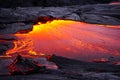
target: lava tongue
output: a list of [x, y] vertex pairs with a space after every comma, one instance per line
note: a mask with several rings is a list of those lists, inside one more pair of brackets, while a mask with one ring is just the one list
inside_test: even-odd
[[46, 68], [46, 67], [39, 64], [31, 59], [28, 59], [24, 58], [20, 55], [16, 56], [18, 57], [13, 61], [14, 62], [10, 64], [9, 67], [11, 71], [10, 73], [11, 75], [24, 74], [29, 74], [33, 73], [47, 69]]

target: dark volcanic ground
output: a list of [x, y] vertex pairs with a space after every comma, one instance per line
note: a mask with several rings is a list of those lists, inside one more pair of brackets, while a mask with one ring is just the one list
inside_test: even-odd
[[56, 6], [64, 6], [79, 5], [93, 4], [106, 3], [115, 2], [119, 2], [120, 0], [25, 0], [27, 1], [21, 0], [1, 0], [0, 3], [0, 7], [6, 7], [10, 8], [11, 6], [11, 8], [20, 7], [30, 7], [39, 6], [43, 7]]
[[[70, 59], [66, 59], [66, 58], [53, 55], [49, 61], [54, 62], [55, 65], [55, 62], [58, 67], [58, 69], [54, 67], [53, 63], [49, 63], [49, 65], [45, 65], [48, 67], [43, 69], [39, 68], [37, 71], [35, 70], [36, 68], [33, 69], [36, 71], [32, 72], [29, 72], [29, 74], [27, 73], [26, 75], [22, 73], [23, 74], [15, 74], [17, 73], [10, 75], [6, 74], [4, 73], [8, 71], [6, 70], [8, 69], [4, 70], [5, 68], [5, 64], [3, 65], [4, 67], [2, 68], [4, 72], [3, 71], [1, 75], [0, 76], [0, 80], [24, 80], [22, 79], [29, 80], [112, 80], [110, 79], [115, 80], [120, 80], [120, 76], [119, 78], [120, 72], [120, 66], [113, 65], [104, 63], [92, 63], [79, 61]], [[31, 64], [33, 68], [34, 67], [36, 66], [32, 64], [32, 59], [30, 63], [29, 60], [23, 60], [23, 63], [21, 58], [21, 60], [18, 59], [17, 64], [16, 62], [16, 66], [19, 65], [22, 69], [22, 71], [26, 71], [27, 69], [26, 70], [21, 66], [26, 67], [29, 66], [28, 69]], [[10, 61], [4, 60], [2, 60], [0, 61], [1, 63], [6, 61], [7, 63], [7, 64], [11, 61], [9, 60]], [[39, 58], [37, 59], [33, 59], [36, 60], [39, 62], [43, 60]], [[43, 62], [42, 64], [44, 64]]]

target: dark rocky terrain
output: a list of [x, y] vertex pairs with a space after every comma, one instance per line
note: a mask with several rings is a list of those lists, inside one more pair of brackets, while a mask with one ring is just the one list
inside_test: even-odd
[[[61, 19], [68, 19], [80, 21], [90, 23], [99, 24], [116, 25], [120, 25], [120, 8], [119, 4], [115, 5], [109, 4], [98, 4], [96, 5], [92, 5], [80, 6], [58, 7], [43, 7], [45, 8], [39, 7], [18, 7], [14, 9], [10, 8], [0, 8], [0, 34], [9, 33], [15, 33], [20, 30], [31, 29], [32, 29], [32, 25], [35, 20], [36, 19], [41, 16], [50, 16]], [[14, 31], [13, 29], [14, 27]]]
[[[51, 69], [49, 68], [41, 67], [36, 65], [33, 61], [37, 59], [32, 60], [28, 59], [25, 59], [21, 57], [17, 58], [17, 63], [15, 59], [13, 63], [12, 61], [12, 65], [11, 64], [11, 60], [8, 61], [4, 60], [0, 61], [3, 62], [7, 61], [6, 65], [9, 65], [9, 63], [11, 67], [12, 66], [12, 69], [14, 69], [15, 67], [19, 69], [18, 70], [12, 70], [12, 72], [10, 71], [12, 74], [9, 74], [11, 75], [5, 73], [5, 71], [8, 72], [10, 70], [5, 70], [5, 65], [4, 64], [4, 69], [1, 71], [4, 71], [0, 76], [0, 79], [3, 80], [24, 80], [22, 79], [29, 80], [92, 80], [90, 79], [95, 80], [118, 80], [120, 79], [119, 75], [120, 71], [120, 66], [113, 65], [109, 64], [101, 63], [92, 63], [80, 61], [69, 59], [66, 58], [53, 55], [50, 59], [49, 61], [54, 62], [58, 67], [58, 69], [52, 68]], [[36, 60], [39, 62], [43, 60], [41, 59]], [[29, 68], [32, 68], [33, 68], [33, 69], [29, 71]], [[50, 66], [49, 64], [48, 66]], [[27, 66], [28, 68], [26, 68]], [[14, 68], [13, 67], [14, 66]]]
[[93, 4], [104, 3], [116, 2], [120, 0], [25, 0], [27, 1], [21, 0], [1, 0], [0, 3], [0, 7], [8, 7], [9, 9], [9, 7], [13, 8], [18, 7], [25, 7], [40, 6], [44, 7], [51, 6], [64, 6], [79, 5]]

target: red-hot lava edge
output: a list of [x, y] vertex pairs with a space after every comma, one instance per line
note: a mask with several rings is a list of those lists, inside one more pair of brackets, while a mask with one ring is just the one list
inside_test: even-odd
[[[9, 50], [5, 53], [10, 56], [15, 56], [19, 54], [26, 57], [29, 56], [29, 57], [32, 56], [32, 57], [49, 55], [56, 54], [60, 56], [62, 56], [70, 58], [85, 60], [91, 60], [95, 59], [96, 60], [98, 59], [105, 60], [110, 57], [115, 57], [120, 58], [120, 44], [119, 46], [120, 40], [120, 26], [101, 25], [97, 24], [89, 24], [81, 22], [74, 21], [68, 20], [61, 20], [56, 18], [56, 19], [52, 17], [40, 17], [42, 18], [38, 18], [35, 22], [38, 22], [33, 25], [33, 29], [31, 32], [24, 34], [22, 34], [18, 33], [14, 35], [17, 37], [17, 40], [13, 41], [14, 45], [14, 48], [10, 50]], [[48, 20], [49, 18], [49, 22]]]

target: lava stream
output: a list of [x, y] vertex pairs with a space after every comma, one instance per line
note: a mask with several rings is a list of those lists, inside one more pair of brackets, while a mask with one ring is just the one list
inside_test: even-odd
[[33, 30], [30, 32], [26, 34], [16, 34], [15, 36], [19, 37], [18, 38], [18, 40], [14, 41], [14, 43], [15, 47], [12, 49], [7, 51], [7, 55], [14, 55], [18, 54], [25, 55], [39, 55], [50, 54], [54, 54], [70, 58], [86, 60], [95, 59], [113, 56], [114, 57], [120, 57], [120, 34], [120, 26], [98, 25], [89, 24], [85, 23], [67, 20], [54, 20], [51, 22], [47, 22], [46, 24], [42, 24], [40, 23], [36, 25], [33, 26]]

